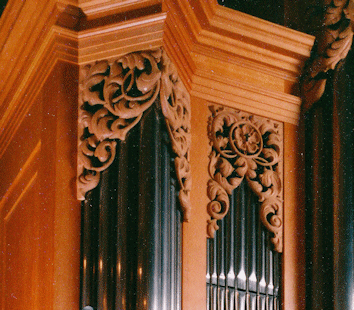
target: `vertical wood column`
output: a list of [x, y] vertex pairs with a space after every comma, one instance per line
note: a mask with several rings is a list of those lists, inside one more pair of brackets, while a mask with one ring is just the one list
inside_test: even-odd
[[282, 291], [283, 309], [305, 309], [305, 280], [306, 276], [305, 259], [305, 188], [304, 143], [304, 124], [302, 123], [298, 126], [284, 122], [284, 239], [283, 260], [282, 264], [283, 268], [282, 274], [283, 278]]
[[333, 176], [332, 167], [332, 157], [331, 146], [332, 142], [331, 107], [323, 105], [316, 108], [316, 113], [308, 113], [306, 121], [306, 196], [306, 256], [307, 266], [306, 305], [307, 309], [319, 310], [322, 309], [333, 309], [333, 275], [332, 271], [333, 253], [333, 220], [332, 216], [333, 208], [332, 181]]
[[206, 185], [209, 177], [208, 172], [208, 166], [209, 160], [208, 155], [210, 151], [207, 130], [207, 121], [210, 114], [207, 101], [193, 96], [191, 98], [192, 113], [192, 140], [190, 158], [193, 179], [191, 195], [191, 203], [193, 207], [191, 219], [188, 223], [183, 223], [182, 270], [182, 309], [196, 309], [201, 310], [206, 309], [206, 259], [207, 255], [206, 250], [206, 227], [208, 216], [206, 207], [209, 201], [207, 196]]
[[354, 98], [353, 53], [349, 52], [346, 60], [335, 71], [328, 81], [326, 91], [320, 101], [316, 103], [306, 115], [307, 127], [306, 155], [307, 181], [306, 185], [307, 195], [307, 309], [332, 309], [336, 310], [353, 309], [354, 275], [354, 188], [353, 184], [354, 174], [354, 111], [353, 104]]
[[354, 184], [354, 105], [353, 107], [354, 97], [353, 93], [354, 87], [354, 52], [350, 51], [343, 66], [339, 65], [335, 72], [333, 84], [335, 88], [333, 95], [333, 172], [333, 237], [334, 251], [333, 256], [334, 308], [335, 310], [348, 309], [354, 309]]

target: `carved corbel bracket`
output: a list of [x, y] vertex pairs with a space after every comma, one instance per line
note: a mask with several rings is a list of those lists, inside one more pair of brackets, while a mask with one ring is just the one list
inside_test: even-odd
[[215, 231], [219, 229], [216, 221], [223, 219], [228, 212], [230, 205], [229, 197], [245, 178], [250, 187], [257, 195], [261, 203], [260, 210], [260, 218], [265, 227], [273, 234], [272, 241], [277, 252], [282, 252], [283, 216], [282, 181], [283, 177], [282, 167], [283, 159], [283, 127], [281, 123], [243, 112], [220, 107], [211, 107], [212, 114], [209, 120], [208, 132], [212, 150], [210, 154], [209, 173], [211, 178], [208, 183], [208, 196], [211, 201], [208, 205], [208, 214], [212, 217], [208, 222], [208, 236], [213, 238]]
[[345, 59], [352, 46], [353, 39], [354, 17], [354, 2], [351, 0], [326, 0], [324, 3], [324, 16], [321, 29], [316, 36], [316, 43], [312, 51], [312, 55], [307, 64], [303, 73], [301, 86], [303, 101], [303, 111], [305, 112], [310, 109], [313, 104], [321, 98], [324, 93], [328, 76], [327, 72], [334, 70], [341, 60]]
[[130, 129], [138, 123], [146, 110], [156, 102], [158, 97], [167, 126], [173, 151], [175, 155], [175, 168], [180, 187], [179, 198], [185, 221], [189, 220], [191, 207], [190, 202], [191, 178], [189, 154], [191, 142], [190, 125], [190, 100], [189, 95], [179, 78], [176, 69], [162, 48], [156, 50], [131, 53], [116, 60], [108, 61], [99, 61], [81, 69], [79, 120], [78, 171], [78, 200], [84, 200], [87, 192], [97, 186], [100, 180], [100, 174], [112, 164], [116, 154], [116, 140], [124, 140]]

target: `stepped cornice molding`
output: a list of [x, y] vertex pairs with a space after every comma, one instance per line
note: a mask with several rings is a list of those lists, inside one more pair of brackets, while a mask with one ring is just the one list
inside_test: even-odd
[[[165, 0], [163, 4], [163, 10], [168, 12], [164, 37], [164, 44], [171, 58], [178, 67], [180, 76], [186, 86], [190, 90], [192, 95], [252, 113], [264, 113], [263, 115], [279, 121], [298, 124], [301, 102], [298, 96], [298, 79], [305, 61], [309, 56], [315, 37], [245, 14], [218, 5], [216, 0]], [[175, 27], [176, 23], [182, 27]]]
[[122, 0], [118, 1], [114, 0], [78, 0], [78, 5], [88, 19], [93, 20], [91, 19], [99, 18], [103, 16], [107, 16], [117, 14], [124, 12], [146, 8], [147, 7], [161, 4], [162, 0]]
[[171, 18], [184, 24], [184, 28], [185, 32], [189, 32], [190, 40], [194, 41], [194, 46], [191, 50], [210, 55], [208, 50], [203, 47], [212, 48], [216, 53], [221, 51], [225, 54], [237, 56], [243, 59], [247, 59], [259, 64], [273, 67], [273, 71], [276, 69], [287, 72], [290, 77], [292, 72], [297, 77], [300, 71], [303, 60], [308, 58], [314, 41], [314, 37], [240, 12], [223, 7], [217, 4], [216, 0], [168, 0], [164, 2], [165, 6], [165, 10], [171, 12]]

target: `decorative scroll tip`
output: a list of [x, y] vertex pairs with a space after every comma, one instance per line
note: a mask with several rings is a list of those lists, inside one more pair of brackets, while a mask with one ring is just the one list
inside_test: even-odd
[[183, 214], [183, 220], [184, 222], [188, 222], [190, 221], [191, 213], [190, 193], [190, 191], [185, 190], [181, 189], [178, 195], [182, 210]]
[[85, 196], [87, 192], [95, 188], [98, 184], [100, 180], [100, 174], [101, 173], [93, 171], [85, 170], [84, 171], [78, 178], [77, 183], [77, 199], [81, 201], [85, 200]]
[[211, 219], [207, 221], [208, 225], [207, 226], [207, 237], [210, 238], [214, 238], [215, 234], [215, 232], [219, 229], [219, 225], [218, 227], [216, 219]]
[[282, 238], [280, 238], [277, 236], [273, 237], [275, 238], [271, 238], [271, 240], [274, 246], [274, 250], [279, 253], [282, 253], [283, 251], [283, 245]]

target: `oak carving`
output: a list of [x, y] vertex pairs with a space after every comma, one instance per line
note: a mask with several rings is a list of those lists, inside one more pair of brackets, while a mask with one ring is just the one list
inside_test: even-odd
[[211, 178], [208, 182], [208, 196], [211, 201], [208, 205], [208, 214], [212, 217], [208, 222], [208, 236], [213, 238], [215, 231], [219, 229], [216, 221], [223, 219], [228, 212], [230, 205], [229, 195], [245, 179], [250, 187], [257, 195], [261, 203], [260, 210], [260, 219], [266, 228], [273, 233], [272, 242], [276, 251], [282, 252], [283, 209], [282, 190], [283, 131], [281, 123], [242, 112], [221, 107], [211, 107], [212, 114], [209, 120], [208, 132], [212, 150], [210, 154], [209, 173]]
[[354, 0], [324, 0], [325, 12], [323, 21], [323, 25], [316, 37], [317, 44], [313, 50], [311, 58], [305, 69], [303, 76], [302, 89], [304, 101], [303, 107], [306, 112], [313, 104], [320, 99], [324, 92], [327, 80], [327, 72], [334, 69], [340, 61], [346, 57], [352, 45], [353, 37], [354, 7]]
[[84, 200], [87, 192], [97, 186], [100, 180], [100, 174], [111, 165], [115, 157], [117, 140], [123, 141], [128, 133], [141, 119], [145, 111], [157, 101], [161, 103], [161, 109], [165, 119], [169, 133], [172, 149], [175, 154], [175, 168], [180, 187], [179, 198], [185, 221], [189, 220], [191, 207], [190, 202], [191, 178], [189, 155], [189, 151], [191, 143], [190, 125], [190, 102], [189, 95], [178, 77], [176, 69], [161, 47], [157, 50], [136, 52], [112, 61], [99, 61], [93, 64], [85, 66], [81, 71], [79, 120], [79, 127], [78, 186], [78, 200]]

